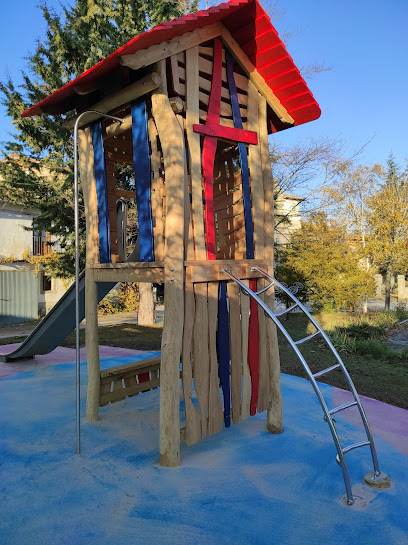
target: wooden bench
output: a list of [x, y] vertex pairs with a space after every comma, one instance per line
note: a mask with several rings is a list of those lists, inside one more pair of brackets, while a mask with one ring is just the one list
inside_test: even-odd
[[159, 374], [161, 357], [159, 356], [149, 359], [135, 362], [107, 369], [100, 372], [100, 389], [99, 406], [104, 406], [110, 403], [121, 401], [127, 397], [131, 397], [140, 393], [155, 389], [160, 385], [160, 379]]

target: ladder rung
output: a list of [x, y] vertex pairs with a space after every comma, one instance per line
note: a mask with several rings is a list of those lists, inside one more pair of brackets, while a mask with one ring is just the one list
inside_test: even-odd
[[360, 442], [354, 443], [342, 449], [343, 454], [347, 453], [348, 452], [357, 448], [370, 445], [370, 441], [362, 441]]
[[267, 285], [267, 286], [260, 290], [254, 293], [257, 295], [259, 295], [263, 293], [268, 290], [272, 285], [273, 287], [273, 282], [271, 282], [271, 283]]
[[314, 379], [315, 378], [327, 373], [340, 367], [340, 364], [335, 364], [337, 365], [332, 366], [321, 371], [317, 373], [313, 374]]
[[298, 306], [298, 305], [296, 302], [295, 304], [281, 312], [277, 313], [274, 313], [274, 316], [277, 317], [281, 316], [289, 312]]
[[337, 407], [329, 411], [330, 416], [331, 415], [336, 413], [340, 411], [356, 405], [357, 405], [357, 401], [354, 401]]
[[304, 338], [297, 341], [295, 341], [296, 346], [297, 345], [307, 341], [313, 338], [319, 334], [320, 334], [320, 331], [317, 331], [312, 334]]

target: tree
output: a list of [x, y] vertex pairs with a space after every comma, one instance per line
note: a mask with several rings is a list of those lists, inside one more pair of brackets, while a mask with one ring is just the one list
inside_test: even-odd
[[374, 282], [372, 278], [361, 266], [361, 253], [358, 246], [347, 232], [344, 226], [334, 221], [329, 221], [324, 213], [312, 214], [308, 221], [303, 222], [301, 228], [293, 234], [290, 246], [279, 255], [279, 264], [278, 277], [286, 282], [286, 275], [290, 275], [289, 283], [295, 280], [305, 284], [308, 292], [308, 297], [315, 310], [340, 308], [346, 306], [357, 306], [361, 298], [374, 290]]
[[[11, 78], [0, 84], [0, 91], [3, 96], [2, 102], [13, 121], [16, 132], [12, 141], [5, 144], [3, 150], [4, 160], [0, 162], [0, 198], [38, 209], [40, 213], [36, 219], [36, 229], [46, 230], [56, 237], [64, 255], [58, 269], [50, 272], [63, 276], [72, 276], [74, 272], [73, 201], [73, 145], [71, 132], [62, 125], [65, 116], [40, 115], [34, 118], [21, 118], [21, 113], [92, 66], [139, 33], [164, 21], [196, 9], [197, 0], [136, 0], [77, 0], [73, 6], [63, 7], [62, 18], [44, 3], [39, 6], [47, 23], [46, 38], [38, 43], [36, 50], [28, 59], [27, 69], [23, 74], [23, 84], [17, 88]], [[82, 201], [80, 205], [81, 217], [80, 227], [82, 240], [85, 230]]]
[[[377, 190], [380, 178], [383, 173], [381, 165], [367, 166], [354, 166], [353, 162], [345, 161], [337, 161], [332, 168], [334, 175], [334, 180], [332, 184], [323, 188], [323, 199], [326, 209], [331, 209], [333, 217], [343, 220], [352, 234], [354, 239], [359, 242], [365, 254], [368, 230], [369, 202]], [[365, 255], [365, 268], [368, 273], [371, 267], [368, 255]], [[367, 296], [363, 305], [363, 311], [367, 313]]]
[[408, 177], [406, 172], [402, 175], [392, 155], [390, 155], [387, 164], [387, 169], [384, 176], [384, 183], [380, 189], [369, 201], [370, 210], [367, 218], [369, 230], [369, 236], [367, 244], [367, 252], [373, 264], [377, 266], [381, 273], [385, 274], [385, 308], [390, 310], [392, 276], [397, 272], [405, 274], [408, 269]]

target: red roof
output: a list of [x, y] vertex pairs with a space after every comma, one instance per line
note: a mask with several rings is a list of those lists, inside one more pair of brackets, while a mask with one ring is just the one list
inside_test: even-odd
[[257, 0], [230, 0], [230, 1], [208, 9], [163, 23], [137, 36], [84, 73], [24, 112], [21, 116], [28, 117], [41, 114], [46, 107], [53, 106], [67, 99], [75, 94], [74, 89], [76, 85], [89, 83], [105, 75], [119, 65], [121, 56], [130, 54], [217, 22], [222, 22], [230, 32], [282, 104], [298, 125], [317, 119], [321, 112], [317, 103], [272, 24], [267, 14]]

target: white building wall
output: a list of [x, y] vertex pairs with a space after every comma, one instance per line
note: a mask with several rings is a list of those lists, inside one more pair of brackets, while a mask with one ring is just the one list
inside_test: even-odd
[[22, 254], [28, 250], [32, 251], [33, 241], [33, 232], [24, 230], [24, 227], [31, 227], [33, 219], [36, 217], [35, 211], [22, 211], [16, 206], [9, 203], [0, 202], [0, 259], [14, 257], [17, 259], [22, 259]]

